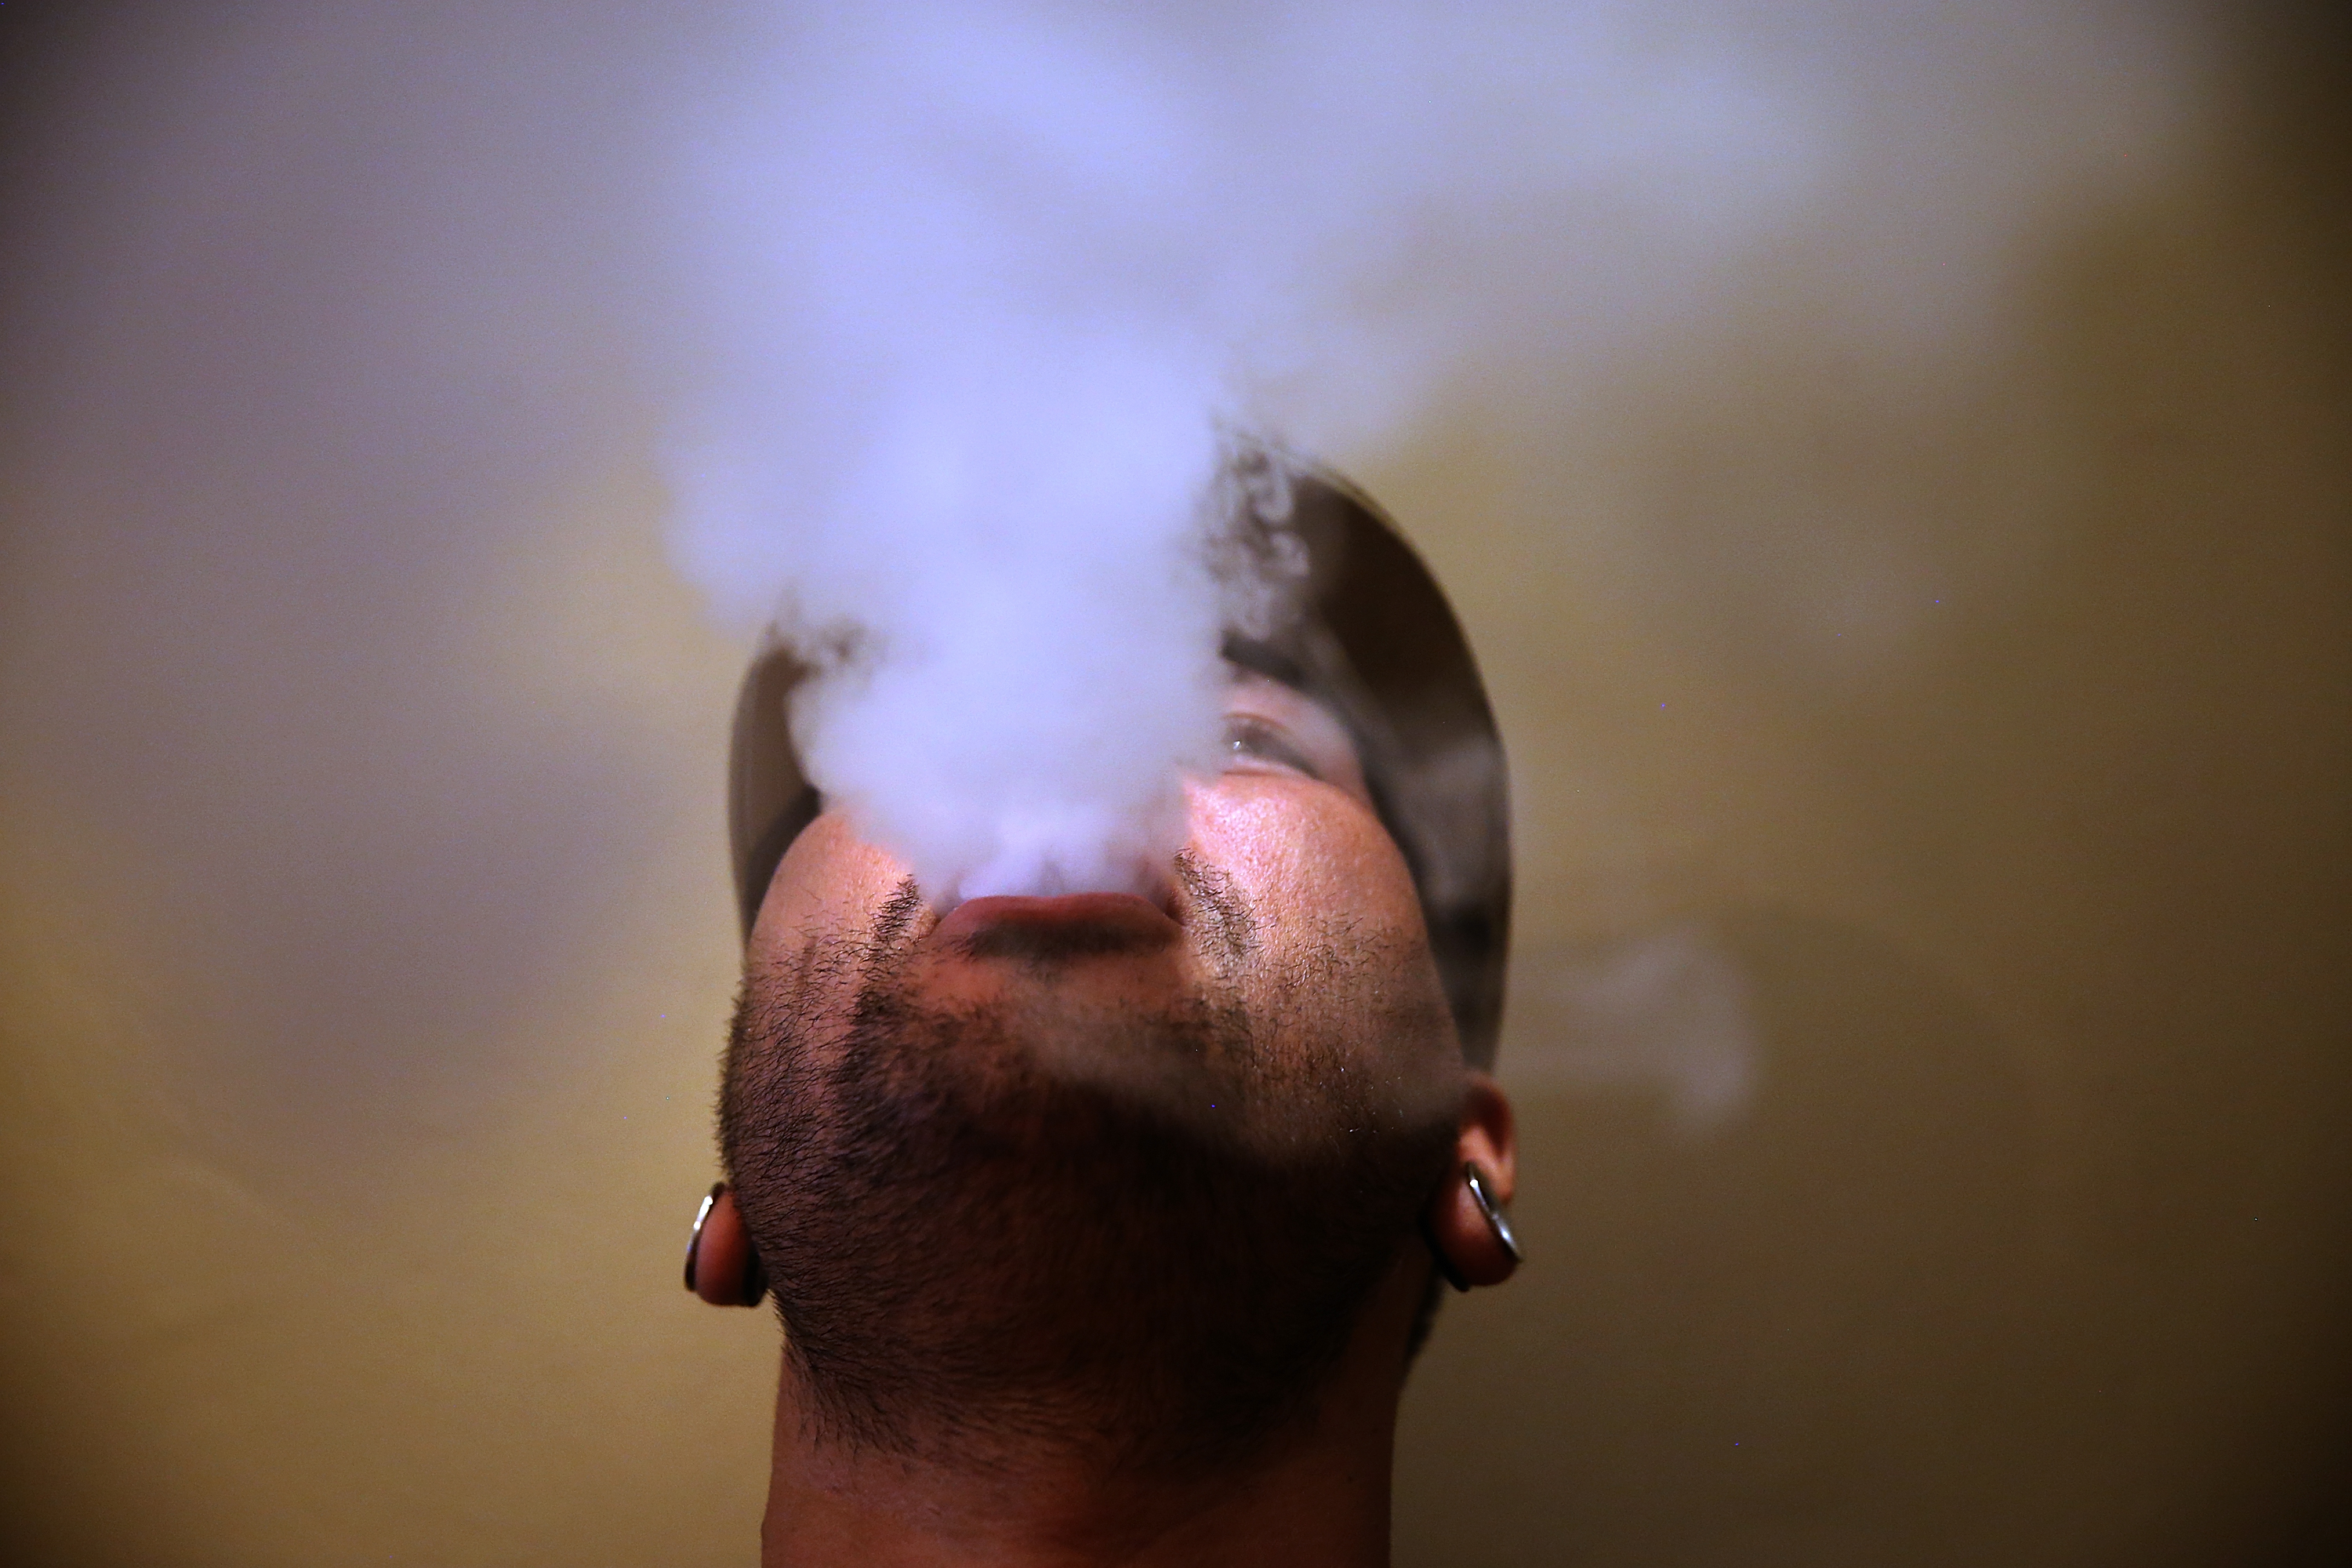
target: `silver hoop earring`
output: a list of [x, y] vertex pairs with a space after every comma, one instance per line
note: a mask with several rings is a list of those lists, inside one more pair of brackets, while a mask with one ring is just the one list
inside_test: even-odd
[[1486, 1188], [1484, 1173], [1474, 1162], [1464, 1166], [1464, 1181], [1486, 1223], [1514, 1265], [1523, 1262], [1523, 1257], [1507, 1219]]
[[709, 1193], [702, 1201], [693, 1222], [688, 1247], [686, 1254], [684, 1267], [684, 1286], [688, 1292], [696, 1291], [697, 1268], [699, 1245], [705, 1224], [718, 1199], [727, 1189], [723, 1181], [714, 1184]]

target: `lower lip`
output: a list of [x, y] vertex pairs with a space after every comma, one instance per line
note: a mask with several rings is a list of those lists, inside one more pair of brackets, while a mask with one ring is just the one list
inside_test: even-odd
[[955, 906], [941, 921], [935, 934], [951, 942], [996, 928], [1026, 926], [1043, 931], [1087, 927], [1113, 935], [1124, 935], [1140, 943], [1171, 940], [1180, 934], [1178, 925], [1154, 902], [1133, 894], [1093, 892], [1056, 897], [991, 896], [968, 900]]

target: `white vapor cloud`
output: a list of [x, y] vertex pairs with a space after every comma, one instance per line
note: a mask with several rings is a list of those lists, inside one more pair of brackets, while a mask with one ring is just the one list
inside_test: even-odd
[[[809, 646], [857, 648], [802, 702], [795, 726], [814, 782], [913, 863], [931, 896], [1122, 885], [1176, 846], [1176, 779], [1213, 740], [1219, 599], [1199, 542], [1219, 428], [1239, 426], [1343, 461], [1376, 454], [1450, 386], [1540, 359], [1596, 363], [1679, 314], [1707, 310], [1752, 259], [1812, 222], [1835, 221], [1876, 264], [1854, 307], [1864, 331], [1914, 343], [1967, 300], [2005, 226], [2161, 132], [2173, 85], [2160, 26], [2024, 0], [1982, 8], [1822, 4], [1766, 12], [1735, 5], [1198, 7], [1164, 15], [1074, 5], [962, 4], [760, 8], [735, 13], [681, 79], [670, 216], [676, 286], [691, 301], [673, 363], [677, 561], [728, 616], [754, 625], [774, 615]], [[1987, 114], [1988, 102], [2063, 79], [2024, 116]]]
[[[22, 167], [16, 307], [0, 324], [0, 353], [26, 395], [21, 469], [65, 518], [119, 505], [126, 537], [178, 540], [233, 593], [259, 581], [392, 568], [661, 429], [674, 560], [733, 626], [788, 625], [857, 652], [796, 718], [816, 778], [919, 867], [936, 897], [967, 888], [1114, 884], [1170, 847], [1177, 776], [1213, 738], [1219, 595], [1202, 562], [1200, 499], [1224, 426], [1255, 429], [1349, 468], [1415, 439], [1429, 409], [1566, 408], [1659, 336], [1728, 317], [1759, 277], [1793, 258], [1861, 353], [1961, 353], [2017, 239], [2051, 215], [2154, 178], [2196, 98], [2194, 11], [2027, 0], [1293, 5], [1132, 8], [1042, 4], [382, 6], [287, 0], [215, 18], [139, 12], [63, 87]], [[1801, 606], [1842, 604], [1905, 572], [1831, 542], [1801, 560]]]

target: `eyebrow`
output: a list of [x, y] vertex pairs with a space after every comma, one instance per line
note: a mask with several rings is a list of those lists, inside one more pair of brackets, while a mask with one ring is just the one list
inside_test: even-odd
[[1221, 658], [1240, 668], [1256, 673], [1312, 698], [1321, 700], [1304, 667], [1295, 658], [1265, 642], [1227, 633], [1221, 643]]

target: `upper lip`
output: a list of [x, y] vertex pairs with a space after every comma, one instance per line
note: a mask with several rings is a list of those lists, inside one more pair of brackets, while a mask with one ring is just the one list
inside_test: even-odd
[[1179, 930], [1171, 897], [1163, 891], [1158, 900], [1129, 892], [1090, 892], [1055, 896], [990, 896], [964, 900], [950, 909], [933, 930], [940, 940], [968, 942], [989, 931], [1026, 934], [1051, 944], [1059, 936], [1097, 946], [1154, 945], [1175, 937]]

